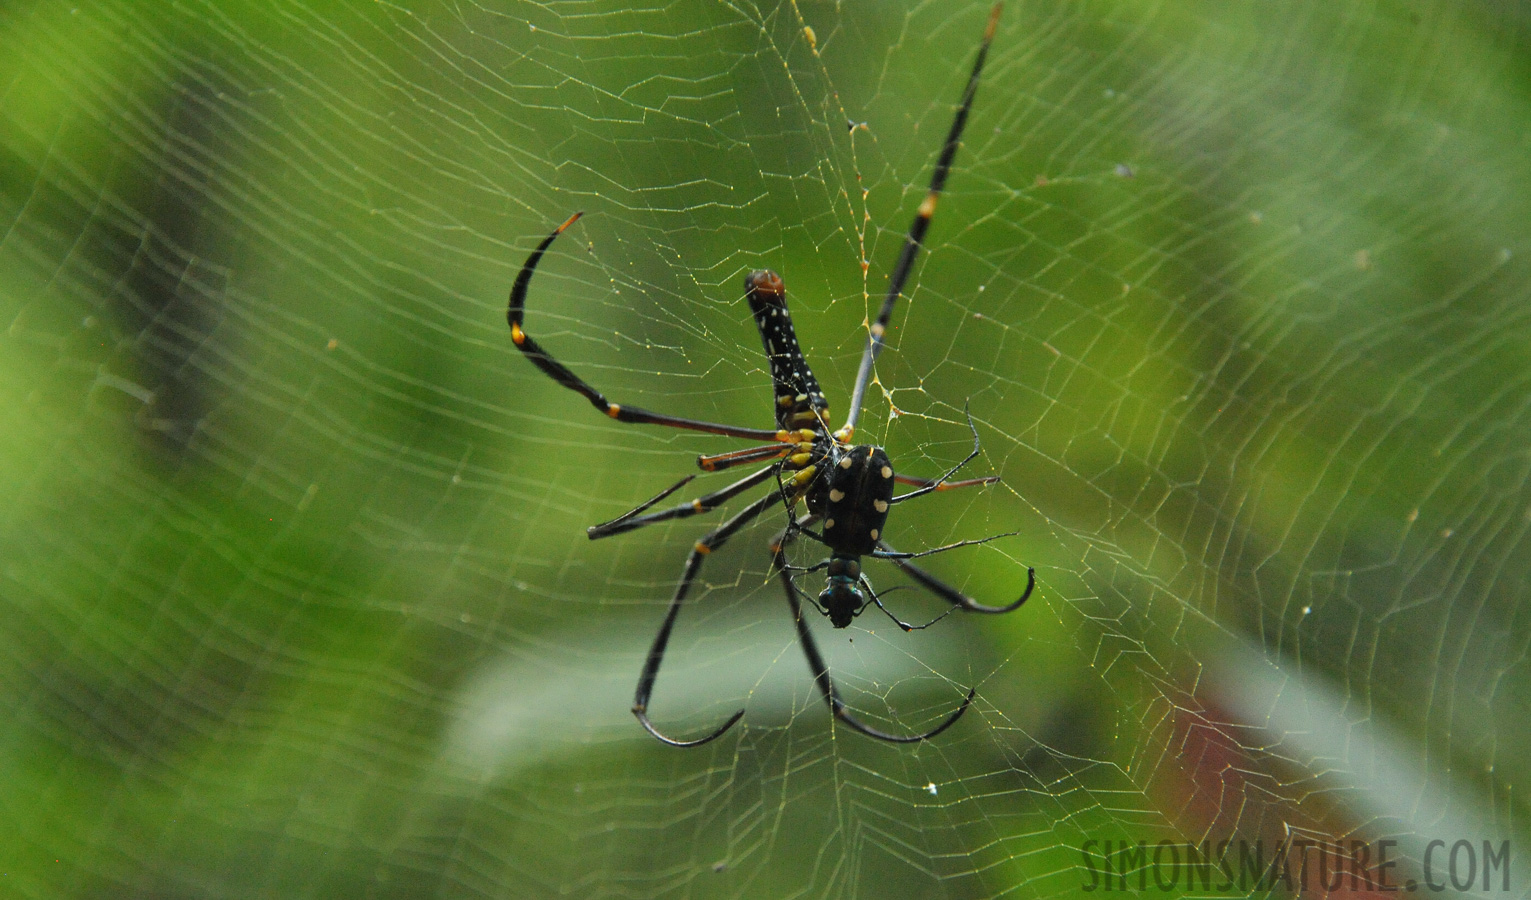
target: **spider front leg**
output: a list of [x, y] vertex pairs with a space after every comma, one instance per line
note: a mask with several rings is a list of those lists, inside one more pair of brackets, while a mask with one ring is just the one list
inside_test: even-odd
[[[887, 543], [878, 541], [880, 551], [877, 556], [892, 562], [928, 590], [955, 606], [968, 611], [989, 614], [1003, 614], [1017, 609], [1029, 599], [1035, 587], [1035, 569], [1028, 566], [1028, 582], [1020, 597], [1014, 602], [1004, 606], [992, 606], [981, 604], [909, 561], [910, 557], [925, 554], [903, 554], [893, 550]], [[959, 546], [971, 543], [982, 543], [983, 541], [965, 542], [949, 546]], [[937, 550], [950, 548], [944, 547]]]
[[[958, 607], [954, 606], [922, 625], [914, 625], [907, 623], [900, 619], [882, 603], [881, 597], [875, 590], [868, 579], [863, 575], [859, 581], [877, 607], [882, 611], [899, 627], [906, 632], [925, 629], [930, 627], [943, 619]], [[898, 586], [888, 589], [885, 593], [895, 590], [903, 586]]]
[[933, 730], [914, 735], [895, 735], [869, 726], [855, 718], [840, 699], [822, 655], [819, 650], [803, 615], [798, 596], [799, 590], [794, 582], [785, 559], [785, 547], [816, 518], [810, 515], [800, 518], [773, 539], [771, 546], [773, 565], [781, 575], [800, 643], [818, 687], [833, 715], [849, 727], [867, 736], [892, 743], [915, 743], [935, 737], [955, 723], [964, 713], [976, 695], [976, 688], [970, 689], [960, 706]]
[[588, 538], [594, 540], [638, 529], [657, 522], [688, 517], [709, 512], [728, 500], [764, 481], [772, 474], [773, 466], [758, 471], [728, 486], [697, 498], [687, 503], [660, 512], [642, 515], [647, 510], [691, 481], [695, 476], [689, 475], [644, 503], [615, 519], [587, 528]]
[[973, 448], [969, 455], [937, 479], [922, 479], [903, 476], [895, 476], [895, 482], [918, 487], [919, 489], [903, 495], [893, 497], [889, 502], [895, 504], [935, 491], [949, 490], [968, 486], [992, 484], [1001, 480], [998, 476], [991, 476], [954, 482], [948, 480], [980, 454], [980, 439], [973, 419], [965, 403], [964, 412], [974, 439]]
[[899, 256], [890, 275], [887, 292], [877, 318], [869, 325], [868, 338], [854, 384], [847, 421], [836, 435], [848, 442], [854, 433], [875, 360], [882, 350], [896, 301], [901, 295], [953, 165], [977, 90], [981, 74], [1002, 8], [1001, 0], [993, 5], [984, 34], [965, 89], [931, 178], [930, 187], [911, 224]]
[[638, 683], [632, 710], [644, 729], [663, 743], [677, 747], [695, 747], [708, 743], [722, 735], [743, 716], [744, 710], [739, 710], [714, 731], [702, 738], [682, 741], [670, 738], [658, 731], [648, 718], [647, 708], [669, 638], [681, 606], [707, 555], [722, 545], [741, 528], [760, 515], [774, 500], [774, 495], [768, 494], [754, 502], [698, 541], [688, 556], [682, 576], [663, 622], [650, 649]]
[[618, 421], [633, 423], [662, 425], [720, 435], [767, 441], [787, 441], [784, 431], [751, 429], [682, 418], [612, 403], [603, 394], [550, 355], [523, 328], [525, 303], [531, 280], [539, 262], [554, 240], [581, 217], [582, 213], [576, 212], [539, 243], [522, 267], [512, 287], [507, 310], [507, 317], [514, 345], [536, 366], [559, 384], [584, 396], [597, 410]]

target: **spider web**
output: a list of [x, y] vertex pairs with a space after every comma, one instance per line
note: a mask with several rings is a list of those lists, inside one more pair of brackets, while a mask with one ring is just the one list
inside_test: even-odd
[[[1006, 9], [957, 167], [879, 367], [859, 436], [885, 445], [903, 473], [935, 476], [968, 452], [967, 406], [984, 442], [970, 475], [1001, 474], [1004, 484], [931, 496], [895, 509], [888, 535], [902, 550], [1014, 531], [1014, 536], [930, 558], [932, 570], [987, 603], [1007, 602], [1037, 566], [1039, 593], [1009, 616], [956, 615], [908, 635], [872, 610], [843, 633], [813, 622], [846, 699], [873, 724], [908, 732], [933, 726], [975, 685], [979, 698], [952, 730], [919, 747], [886, 746], [834, 726], [808, 675], [763, 547], [786, 513], [769, 514], [709, 559], [671, 645], [650, 712], [672, 734], [699, 734], [742, 705], [743, 723], [700, 751], [662, 748], [631, 721], [631, 689], [700, 519], [590, 543], [582, 528], [619, 514], [734, 442], [606, 421], [515, 353], [502, 318], [507, 286], [534, 243], [577, 208], [589, 213], [550, 252], [531, 290], [528, 330], [617, 402], [756, 427], [769, 424], [770, 383], [739, 285], [748, 269], [782, 272], [806, 353], [841, 416], [866, 330], [971, 63], [987, 4], [612, 3], [22, 4], [0, 11], [0, 260], [3, 576], [0, 884], [14, 897], [1073, 896], [1087, 883], [1086, 841], [1395, 840], [1402, 878], [1417, 877], [1428, 840], [1522, 841], [1528, 746], [1531, 387], [1525, 11], [1509, 4], [1021, 4]], [[939, 601], [908, 588], [885, 597], [906, 620], [939, 614]], [[890, 565], [870, 564], [879, 590], [904, 584]]]

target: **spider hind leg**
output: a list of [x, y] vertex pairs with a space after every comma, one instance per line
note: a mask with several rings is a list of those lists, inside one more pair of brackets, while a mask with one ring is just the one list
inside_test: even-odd
[[740, 709], [711, 733], [693, 740], [679, 740], [666, 736], [653, 725], [647, 714], [648, 705], [664, 654], [679, 611], [707, 555], [720, 546], [774, 502], [774, 495], [767, 494], [754, 502], [709, 533], [696, 543], [688, 556], [682, 577], [659, 630], [652, 644], [639, 680], [632, 711], [644, 729], [661, 742], [676, 747], [695, 747], [711, 742], [729, 730], [745, 713]]
[[956, 722], [965, 712], [976, 695], [976, 688], [970, 688], [960, 706], [937, 726], [926, 732], [910, 735], [896, 735], [865, 724], [852, 715], [839, 696], [822, 655], [810, 630], [798, 597], [799, 590], [793, 580], [785, 559], [785, 550], [799, 531], [811, 523], [814, 517], [810, 515], [802, 517], [776, 536], [771, 543], [773, 567], [780, 573], [799, 641], [818, 687], [833, 716], [854, 730], [866, 736], [892, 743], [917, 743], [937, 736]]

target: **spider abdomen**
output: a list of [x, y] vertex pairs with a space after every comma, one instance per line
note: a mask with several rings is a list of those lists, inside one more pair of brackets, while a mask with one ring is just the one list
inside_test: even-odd
[[839, 555], [858, 556], [873, 553], [882, 535], [894, 489], [894, 473], [889, 459], [883, 448], [867, 445], [859, 445], [832, 454], [809, 499], [810, 509], [823, 517], [823, 539]]
[[779, 428], [792, 429], [818, 427], [822, 430], [828, 414], [828, 403], [801, 350], [786, 303], [784, 283], [774, 271], [757, 270], [750, 272], [745, 281], [746, 296], [759, 331], [770, 368], [776, 393], [776, 417]]

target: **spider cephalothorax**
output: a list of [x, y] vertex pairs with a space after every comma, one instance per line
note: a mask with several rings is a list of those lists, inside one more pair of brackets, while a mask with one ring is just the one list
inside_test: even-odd
[[776, 391], [776, 419], [781, 429], [811, 429], [827, 437], [828, 403], [800, 348], [786, 303], [784, 282], [773, 270], [755, 270], [745, 278], [745, 293], [762, 340]]
[[837, 628], [845, 628], [866, 607], [867, 599], [860, 589], [862, 575], [859, 557], [836, 555], [831, 556], [826, 567], [827, 585], [818, 598], [818, 605], [825, 610], [833, 626]]
[[[983, 613], [1006, 613], [1025, 603], [1036, 583], [1031, 569], [1020, 599], [1003, 606], [984, 606], [912, 563], [913, 558], [983, 541], [961, 541], [918, 553], [897, 553], [882, 537], [891, 505], [934, 491], [996, 482], [996, 477], [951, 481], [952, 476], [978, 454], [978, 433], [969, 416], [975, 446], [967, 458], [937, 479], [898, 476], [881, 447], [851, 444], [873, 364], [952, 165], [1001, 8], [996, 4], [925, 196], [890, 275], [888, 291], [868, 335], [844, 425], [831, 433], [828, 403], [799, 346], [781, 278], [769, 269], [749, 273], [744, 288], [766, 354], [775, 392], [775, 429], [745, 428], [678, 417], [614, 403], [546, 352], [523, 328], [527, 292], [536, 267], [552, 242], [581, 216], [577, 212], [540, 242], [513, 282], [507, 315], [514, 344], [542, 371], [617, 421], [668, 426], [765, 443], [697, 460], [706, 473], [763, 461], [767, 465], [727, 486], [670, 509], [647, 511], [693, 479], [688, 476], [622, 516], [587, 529], [590, 539], [603, 538], [663, 521], [703, 514], [774, 478], [776, 487], [729, 518], [695, 543], [639, 678], [633, 711], [644, 728], [661, 741], [679, 747], [703, 745], [727, 731], [744, 714], [742, 709], [709, 734], [689, 741], [666, 737], [648, 720], [647, 707], [676, 617], [707, 556], [768, 509], [779, 504], [787, 511], [787, 525], [770, 543], [773, 566], [783, 582], [799, 640], [821, 693], [837, 720], [873, 738], [902, 743], [924, 740], [942, 732], [959, 718], [974, 698], [974, 690], [934, 729], [911, 735], [889, 734], [860, 722], [842, 703], [802, 611], [804, 599], [829, 618], [833, 627], [844, 628], [872, 602], [906, 631], [929, 626], [910, 626], [888, 612], [862, 571], [862, 557], [890, 560], [914, 581], [959, 609]], [[801, 535], [826, 545], [830, 559], [808, 568], [788, 564], [785, 550]], [[797, 576], [824, 570], [827, 584], [816, 600], [795, 584]], [[894, 496], [895, 483], [915, 486], [908, 494]]]

